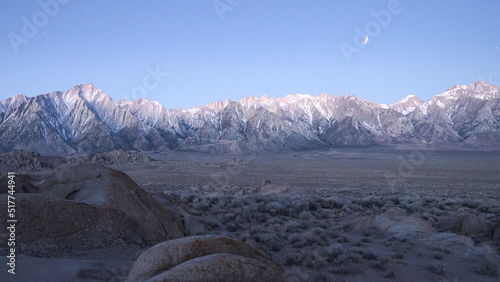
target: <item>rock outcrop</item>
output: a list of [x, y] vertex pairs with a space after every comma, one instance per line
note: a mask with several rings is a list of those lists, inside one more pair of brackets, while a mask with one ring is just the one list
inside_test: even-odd
[[45, 169], [53, 169], [61, 164], [65, 163], [65, 159], [60, 157], [51, 157], [43, 156], [39, 153], [27, 150], [14, 150], [0, 157], [0, 170], [5, 171], [35, 171]]
[[474, 214], [470, 214], [460, 217], [457, 222], [453, 231], [453, 232], [458, 234], [461, 235], [471, 236], [472, 235], [480, 235], [485, 232], [484, 231], [484, 224], [479, 217], [478, 217]]
[[496, 250], [487, 244], [480, 245], [476, 245], [473, 239], [463, 234], [472, 235], [481, 234], [483, 227], [478, 217], [472, 214], [460, 218], [458, 222], [448, 215], [440, 225], [443, 230], [451, 229], [454, 226], [455, 233], [462, 233], [462, 235], [448, 232], [436, 232], [427, 221], [415, 215], [407, 215], [405, 211], [398, 208], [393, 208], [388, 210], [382, 215], [365, 216], [353, 222], [349, 227], [351, 231], [358, 232], [363, 232], [372, 230], [401, 239], [409, 239], [415, 242], [422, 243], [434, 249], [444, 250], [448, 252], [456, 253], [462, 256], [496, 255]]
[[[39, 194], [16, 194], [17, 217], [24, 219], [16, 224], [16, 228], [22, 252], [38, 256], [51, 256], [59, 254], [111, 247], [125, 243], [129, 244], [152, 245], [166, 240], [180, 238], [184, 236], [182, 219], [176, 214], [163, 208], [153, 197], [143, 190], [125, 174], [119, 171], [101, 166], [87, 164], [74, 167], [68, 167], [62, 168], [50, 174], [40, 188]], [[7, 209], [2, 207], [2, 219]]]
[[148, 163], [154, 160], [153, 159], [145, 155], [135, 152], [131, 152], [120, 149], [104, 153], [86, 155], [77, 157], [65, 158], [57, 156], [44, 156], [39, 153], [27, 150], [15, 150], [0, 157], [0, 171], [9, 171], [24, 172], [55, 169], [60, 166], [65, 164], [76, 165], [82, 164], [113, 165], [118, 165], [132, 163]]
[[454, 230], [459, 219], [460, 218], [456, 215], [452, 215], [448, 214], [440, 218], [437, 227], [437, 231], [440, 232], [446, 232]]
[[496, 251], [488, 245], [476, 246], [473, 240], [469, 237], [452, 233], [442, 232], [444, 233], [431, 233], [426, 236], [419, 241], [433, 248], [444, 250], [454, 253], [457, 253], [463, 256], [490, 255], [497, 255]]
[[419, 236], [424, 236], [433, 231], [431, 225], [423, 219], [415, 215], [407, 215], [405, 211], [397, 208], [393, 208], [380, 215], [365, 216], [359, 219], [350, 225], [350, 230], [354, 232], [362, 232], [368, 230], [373, 230], [391, 235], [396, 238], [401, 239]]
[[97, 154], [89, 154], [81, 157], [68, 159], [68, 163], [75, 164], [79, 164], [88, 163], [102, 165], [118, 165], [132, 163], [148, 163], [154, 160], [149, 157], [142, 154], [129, 152], [121, 149], [105, 153]]
[[269, 281], [277, 282], [285, 280], [283, 267], [273, 259], [262, 252], [240, 241], [220, 236], [194, 236], [160, 243], [145, 251], [136, 261], [130, 272], [128, 281], [236, 281], [240, 282]]

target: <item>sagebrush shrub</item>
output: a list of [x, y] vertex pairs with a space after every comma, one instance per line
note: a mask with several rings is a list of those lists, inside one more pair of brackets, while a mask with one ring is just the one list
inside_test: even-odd
[[341, 244], [335, 244], [328, 246], [326, 248], [322, 248], [320, 251], [322, 256], [323, 255], [329, 263], [333, 261], [339, 256], [343, 254], [344, 252], [343, 248]]
[[478, 262], [474, 267], [474, 272], [481, 275], [494, 277], [499, 275], [498, 269], [498, 265], [492, 260], [490, 258], [486, 258]]
[[306, 221], [312, 219], [313, 215], [308, 211], [303, 211], [299, 214], [298, 218]]

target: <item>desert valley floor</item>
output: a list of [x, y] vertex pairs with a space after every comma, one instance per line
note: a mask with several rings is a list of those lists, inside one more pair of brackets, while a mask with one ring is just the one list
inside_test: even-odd
[[[133, 163], [110, 166], [124, 172], [162, 204], [173, 201], [181, 207], [186, 216], [186, 229], [189, 235], [217, 234], [241, 240], [265, 252], [282, 264], [289, 281], [497, 281], [500, 270], [500, 151], [494, 150], [477, 151], [448, 148], [437, 149], [404, 146], [393, 147], [350, 148], [280, 154], [238, 155], [220, 155], [184, 152], [143, 153], [155, 160], [144, 163]], [[58, 275], [63, 281], [79, 269], [86, 268], [93, 269], [89, 275], [80, 277], [82, 281], [99, 280], [124, 281], [134, 261], [142, 251], [138, 246], [124, 246], [106, 250], [74, 254], [53, 258], [41, 258], [22, 255], [18, 257], [19, 279], [37, 272], [42, 282]], [[28, 172], [41, 177], [50, 174], [50, 169]]]

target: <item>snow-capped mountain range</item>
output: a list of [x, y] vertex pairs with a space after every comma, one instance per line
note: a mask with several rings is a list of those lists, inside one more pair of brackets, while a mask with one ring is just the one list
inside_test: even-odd
[[379, 104], [350, 95], [337, 97], [328, 93], [315, 96], [294, 94], [281, 98], [272, 98], [265, 95], [260, 98], [249, 96], [237, 101], [214, 102], [209, 105], [182, 110], [165, 108], [157, 102], [141, 99], [130, 101], [116, 101], [90, 84], [78, 85], [67, 91], [58, 91], [30, 98], [23, 95], [17, 95], [6, 100], [0, 100], [0, 152], [6, 152], [16, 149], [28, 149], [45, 154], [66, 154], [103, 152], [118, 149], [155, 150], [187, 150], [209, 152], [238, 153], [249, 151], [266, 151], [275, 152], [316, 149], [346, 146], [361, 146], [399, 144], [444, 144], [500, 147], [500, 87], [482, 81], [467, 85], [456, 85], [424, 102], [413, 94], [392, 105]]

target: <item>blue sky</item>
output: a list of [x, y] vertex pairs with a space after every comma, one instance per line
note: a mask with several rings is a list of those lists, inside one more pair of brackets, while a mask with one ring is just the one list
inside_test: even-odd
[[[220, 0], [132, 1], [72, 0], [52, 0], [30, 1], [5, 0], [0, 2], [0, 50], [2, 60], [0, 66], [1, 100], [19, 94], [33, 96], [59, 90], [66, 90], [75, 85], [91, 82], [116, 100], [142, 98], [158, 101], [168, 108], [186, 108], [228, 98], [236, 100], [248, 95], [279, 97], [295, 93], [316, 95], [328, 92], [335, 95], [353, 94], [379, 103], [393, 103], [412, 93], [426, 100], [455, 84], [469, 84], [481, 79], [500, 85], [500, 1], [492, 0], [417, 1], [305, 0]], [[367, 33], [369, 41], [361, 45]], [[373, 13], [381, 15], [378, 22]], [[346, 56], [346, 50], [354, 51]], [[356, 39], [357, 32], [363, 33]]]

